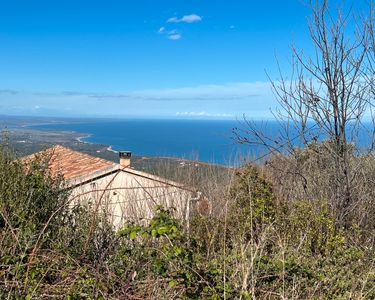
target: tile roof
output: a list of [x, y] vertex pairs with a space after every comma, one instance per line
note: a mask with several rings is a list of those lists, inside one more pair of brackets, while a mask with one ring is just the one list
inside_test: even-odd
[[110, 161], [72, 150], [57, 144], [56, 146], [20, 159], [26, 164], [32, 160], [40, 157], [42, 160], [46, 159], [48, 164], [48, 168], [51, 172], [52, 176], [62, 175], [67, 180], [83, 176], [89, 175], [112, 166], [116, 166], [117, 164]]

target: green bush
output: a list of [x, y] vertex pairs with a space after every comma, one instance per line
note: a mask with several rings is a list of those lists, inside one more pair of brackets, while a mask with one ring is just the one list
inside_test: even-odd
[[223, 195], [222, 209], [214, 214], [193, 216], [188, 230], [182, 221], [174, 218], [172, 211], [159, 207], [150, 221], [141, 224], [127, 223], [116, 233], [104, 213], [94, 216], [90, 207], [79, 205], [67, 206], [69, 195], [61, 178], [53, 178], [43, 166], [43, 160], [37, 160], [26, 168], [5, 151], [0, 152], [0, 299], [46, 299], [55, 298], [78, 299], [102, 299], [147, 298], [166, 299], [170, 298], [187, 299], [271, 299], [284, 298], [307, 299], [375, 299], [375, 285], [373, 240], [374, 232], [358, 225], [347, 228], [337, 228], [335, 217], [326, 199], [300, 199], [286, 204], [279, 200], [274, 192], [275, 183], [265, 179], [256, 167], [248, 166], [238, 171], [232, 181], [227, 195]]

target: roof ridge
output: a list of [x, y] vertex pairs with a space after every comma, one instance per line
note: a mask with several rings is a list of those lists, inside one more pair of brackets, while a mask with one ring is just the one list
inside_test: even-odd
[[[80, 155], [89, 157], [90, 158], [107, 162], [112, 164], [116, 164], [115, 162], [108, 160], [107, 159], [92, 155], [88, 153], [83, 152], [75, 150], [69, 147], [64, 146], [60, 144], [56, 144], [56, 145], [48, 149], [56, 148], [54, 147], [59, 147], [63, 149], [61, 150], [68, 150], [68, 151], [76, 153]], [[46, 150], [48, 150], [47, 148]]]
[[64, 176], [65, 179], [72, 179], [77, 177], [84, 176], [117, 164], [111, 161], [85, 153], [77, 151], [62, 145], [58, 144], [51, 147], [22, 158], [20, 159], [26, 163], [40, 156], [46, 155], [48, 166], [52, 173], [56, 175], [60, 174]]

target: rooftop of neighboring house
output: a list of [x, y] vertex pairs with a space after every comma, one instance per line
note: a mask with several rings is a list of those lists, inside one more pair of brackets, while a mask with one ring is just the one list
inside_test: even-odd
[[22, 161], [27, 163], [33, 160], [39, 160], [43, 163], [47, 163], [52, 176], [62, 175], [67, 181], [75, 178], [84, 176], [103, 170], [116, 166], [116, 163], [109, 161], [73, 150], [60, 145], [56, 145], [43, 151], [22, 158]]
[[34, 160], [40, 160], [41, 163], [46, 164], [51, 173], [52, 176], [62, 175], [64, 179], [73, 184], [81, 181], [91, 180], [99, 176], [101, 176], [121, 170], [121, 171], [140, 177], [145, 178], [172, 186], [178, 187], [188, 190], [193, 190], [180, 184], [151, 174], [136, 170], [130, 168], [130, 158], [129, 161], [129, 165], [127, 166], [83, 153], [71, 149], [60, 145], [55, 145], [55, 146], [31, 155], [21, 158], [21, 162], [28, 163]]

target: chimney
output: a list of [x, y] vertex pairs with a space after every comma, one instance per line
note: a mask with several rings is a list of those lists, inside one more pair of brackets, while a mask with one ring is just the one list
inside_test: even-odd
[[129, 167], [131, 163], [131, 152], [129, 151], [120, 151], [119, 154], [120, 163], [121, 167], [126, 168], [124, 167]]

